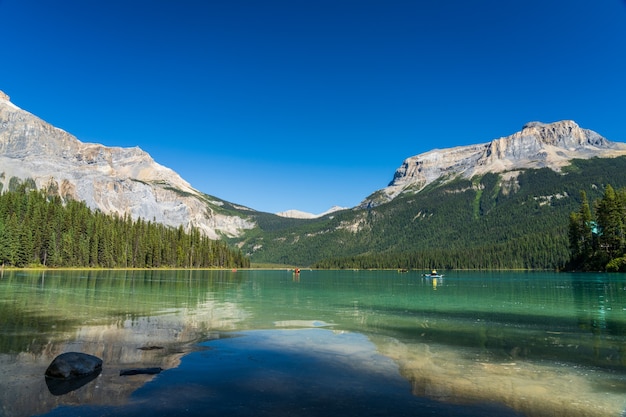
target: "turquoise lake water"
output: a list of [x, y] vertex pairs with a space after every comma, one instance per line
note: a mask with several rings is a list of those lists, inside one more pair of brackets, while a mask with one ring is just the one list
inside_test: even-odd
[[[245, 415], [253, 409], [256, 415], [402, 415], [418, 408], [426, 415], [621, 416], [626, 408], [626, 274], [574, 274], [539, 272], [446, 272], [442, 279], [425, 278], [419, 272], [373, 271], [302, 271], [298, 276], [288, 271], [88, 271], [4, 272], [0, 277], [0, 416], [58, 415], [138, 415], [147, 410], [162, 416], [186, 410], [188, 415], [207, 415], [206, 406], [218, 414]], [[64, 395], [52, 395], [42, 374], [55, 356], [68, 350], [93, 354], [104, 359], [103, 372], [94, 380]], [[122, 368], [161, 366], [165, 370], [156, 376], [119, 377]]]

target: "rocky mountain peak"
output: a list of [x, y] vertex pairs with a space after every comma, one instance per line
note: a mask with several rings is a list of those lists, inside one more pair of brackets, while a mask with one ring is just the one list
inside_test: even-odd
[[211, 238], [217, 238], [223, 235], [234, 236], [255, 225], [252, 221], [244, 217], [222, 214], [220, 210], [214, 210], [215, 206], [223, 203], [213, 201], [195, 189], [172, 170], [155, 162], [150, 155], [137, 147], [130, 148], [110, 147], [92, 143], [83, 143], [72, 135], [13, 105], [4, 92], [0, 99], [0, 191], [8, 189], [12, 178], [32, 179], [39, 189], [53, 190], [61, 196], [83, 201], [91, 208], [100, 210], [104, 213], [117, 213], [156, 222], [175, 227], [182, 226], [187, 229], [192, 225]]
[[477, 174], [488, 170], [499, 172], [516, 167], [515, 166], [536, 168], [547, 167], [558, 170], [568, 161], [576, 157], [585, 158], [596, 156], [604, 150], [613, 149], [612, 143], [594, 131], [580, 128], [574, 121], [567, 120], [551, 123], [531, 122], [524, 125], [521, 131], [517, 132], [512, 135], [493, 140], [486, 145], [486, 150], [477, 163], [485, 168], [477, 170]]
[[550, 168], [557, 171], [575, 158], [585, 159], [595, 157], [611, 157], [626, 155], [626, 143], [612, 142], [593, 131], [579, 127], [574, 121], [565, 120], [552, 123], [531, 122], [524, 125], [522, 130], [509, 136], [499, 138], [483, 144], [458, 147], [440, 150], [434, 150], [406, 159], [396, 171], [389, 186], [373, 194], [361, 203], [361, 207], [379, 204], [394, 198], [404, 192], [417, 192], [434, 181], [440, 179], [452, 179], [460, 176], [466, 178], [491, 172], [497, 173], [530, 168]]
[[521, 131], [513, 135], [525, 138], [534, 138], [544, 144], [548, 145], [566, 147], [582, 147], [589, 146], [602, 147], [607, 145], [608, 141], [597, 133], [587, 129], [583, 129], [570, 119], [562, 121], [551, 123], [531, 122], [524, 125]]
[[10, 97], [5, 93], [1, 90], [0, 91], [0, 104], [2, 104], [7, 107], [13, 109], [20, 109], [10, 101]]

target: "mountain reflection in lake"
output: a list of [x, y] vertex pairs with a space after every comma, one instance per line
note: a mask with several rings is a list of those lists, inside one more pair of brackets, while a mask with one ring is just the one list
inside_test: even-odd
[[[626, 275], [487, 272], [450, 272], [435, 282], [415, 272], [400, 274], [394, 271], [302, 271], [297, 280], [289, 271], [82, 271], [3, 272], [0, 279], [0, 415], [10, 417], [42, 414], [61, 415], [140, 414], [168, 415], [164, 410], [186, 409], [187, 414], [203, 415], [196, 408], [210, 405], [217, 412], [245, 415], [246, 407], [254, 406], [259, 415], [315, 415], [394, 414], [417, 408], [434, 415], [504, 415], [502, 404], [513, 410], [508, 415], [543, 416], [620, 416], [626, 407]], [[103, 372], [93, 381], [63, 396], [51, 394], [42, 375], [54, 356], [67, 351], [82, 351], [104, 359]], [[121, 368], [160, 366], [166, 370], [158, 375], [118, 376]], [[334, 374], [335, 387], [326, 376]]]

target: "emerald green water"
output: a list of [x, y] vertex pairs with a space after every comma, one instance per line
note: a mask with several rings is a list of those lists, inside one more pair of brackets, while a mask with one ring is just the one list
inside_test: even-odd
[[[287, 271], [80, 271], [6, 272], [0, 276], [0, 386], [1, 416], [22, 416], [46, 413], [63, 404], [121, 405], [153, 377], [118, 378], [119, 368], [157, 366], [174, 370], [204, 343], [253, 330], [318, 329], [306, 335], [347, 334], [363, 335], [363, 343], [393, 362], [415, 396], [447, 403], [461, 404], [491, 401], [504, 404], [525, 416], [621, 416], [626, 404], [626, 275], [504, 272], [449, 272], [440, 280], [427, 279], [417, 272], [401, 273], [393, 271], [304, 271], [297, 276]], [[52, 396], [46, 389], [42, 373], [53, 358], [64, 351], [84, 351], [104, 358], [105, 370], [96, 381], [65, 396]], [[279, 338], [286, 333], [273, 332], [270, 337]], [[152, 345], [163, 349], [140, 350]]]

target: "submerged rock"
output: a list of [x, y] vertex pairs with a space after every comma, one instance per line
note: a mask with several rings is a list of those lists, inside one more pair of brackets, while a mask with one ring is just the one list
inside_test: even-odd
[[101, 368], [92, 373], [81, 376], [65, 379], [47, 377], [45, 378], [46, 384], [51, 394], [58, 396], [64, 395], [70, 392], [78, 389], [97, 378], [101, 372]]
[[125, 376], [143, 374], [149, 374], [151, 375], [160, 373], [163, 369], [159, 367], [151, 367], [149, 368], [140, 368], [124, 369], [120, 370], [120, 376]]
[[103, 360], [93, 355], [77, 352], [66, 352], [56, 357], [49, 366], [44, 375], [49, 378], [62, 379], [68, 379], [81, 377], [95, 373], [99, 373], [102, 369]]

